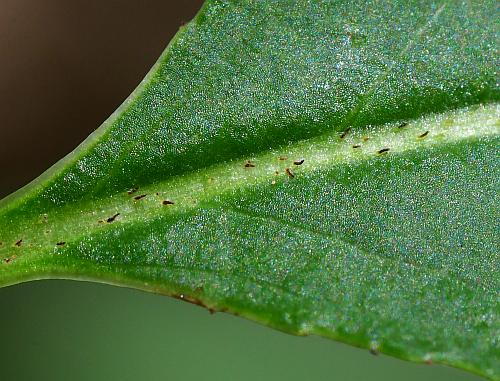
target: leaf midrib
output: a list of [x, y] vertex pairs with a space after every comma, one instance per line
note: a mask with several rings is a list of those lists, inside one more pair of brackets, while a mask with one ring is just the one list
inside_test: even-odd
[[[368, 87], [367, 91], [360, 97], [357, 103], [352, 109], [348, 111], [337, 129], [338, 131], [342, 131], [353, 125], [359, 113], [370, 100], [379, 87], [383, 85], [392, 71], [398, 61], [404, 58], [413, 45], [421, 39], [429, 28], [435, 22], [446, 6], [444, 1], [426, 20], [421, 27], [417, 29], [413, 37], [409, 39], [406, 45], [395, 55], [395, 59], [389, 63], [387, 68], [378, 76], [374, 80]], [[135, 139], [126, 144], [114, 162], [107, 175], [99, 179], [94, 186], [92, 191], [92, 195], [98, 195], [106, 184], [109, 179], [115, 177], [125, 158], [139, 145], [143, 143], [150, 136], [154, 135], [158, 129], [167, 118], [163, 116], [145, 130]], [[195, 28], [199, 19], [204, 11], [202, 8], [195, 17], [192, 22], [185, 27], [186, 29], [179, 32], [166, 49], [164, 55], [157, 61], [160, 62], [167, 60], [170, 52], [170, 47], [185, 34], [188, 28]], [[151, 76], [154, 76], [156, 70], [152, 70]]]
[[[51, 252], [56, 242], [62, 240], [77, 239], [79, 231], [85, 226], [86, 234], [103, 229], [113, 229], [119, 224], [133, 225], [144, 219], [153, 219], [165, 213], [181, 214], [210, 203], [215, 198], [237, 189], [256, 186], [266, 183], [272, 186], [271, 181], [294, 181], [283, 174], [284, 166], [292, 166], [290, 162], [304, 152], [305, 161], [302, 166], [293, 168], [298, 176], [339, 165], [369, 160], [377, 156], [376, 150], [391, 145], [390, 155], [400, 155], [426, 147], [436, 147], [467, 139], [477, 139], [498, 134], [499, 128], [497, 122], [500, 109], [495, 103], [475, 109], [469, 108], [434, 116], [427, 116], [411, 123], [402, 131], [391, 123], [372, 131], [373, 136], [359, 149], [351, 149], [351, 143], [361, 141], [362, 132], [354, 131], [344, 139], [340, 139], [335, 132], [297, 143], [283, 152], [273, 150], [251, 158], [256, 164], [256, 168], [244, 168], [244, 160], [237, 160], [223, 164], [218, 164], [203, 170], [175, 177], [139, 190], [136, 194], [147, 193], [148, 197], [142, 201], [134, 202], [126, 193], [111, 196], [97, 201], [88, 201], [51, 210], [43, 211], [49, 214], [49, 220], [55, 220], [51, 234], [43, 234], [41, 229], [47, 229], [51, 225], [40, 224], [40, 214], [27, 216], [22, 222], [14, 225], [15, 230], [0, 232], [0, 240], [9, 244], [0, 246], [0, 258], [6, 257], [17, 250], [11, 244], [20, 238], [24, 238], [26, 243], [33, 243], [33, 248], [22, 249], [35, 254], [42, 252]], [[441, 131], [435, 128], [423, 141], [415, 137], [431, 122], [443, 124], [450, 117], [455, 118], [455, 127], [441, 126]], [[112, 224], [99, 225], [96, 220], [106, 218], [116, 213], [121, 213], [120, 219]], [[0, 214], [0, 225], [9, 226], [8, 211], [4, 209]], [[176, 205], [168, 206], [160, 205], [163, 198], [173, 200]], [[285, 164], [278, 160], [280, 153], [290, 157]], [[71, 237], [61, 237], [61, 232], [70, 232]], [[280, 167], [280, 176], [275, 176], [273, 171]], [[445, 133], [448, 129], [448, 136], [439, 138], [439, 133]], [[156, 191], [164, 193], [163, 197], [155, 196]], [[391, 158], [380, 157], [380, 161]]]

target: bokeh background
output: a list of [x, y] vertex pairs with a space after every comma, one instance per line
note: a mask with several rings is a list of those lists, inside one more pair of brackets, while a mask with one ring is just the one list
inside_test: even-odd
[[[364, 350], [316, 337], [299, 338], [269, 329], [243, 319], [225, 314], [210, 315], [206, 310], [174, 299], [123, 288], [74, 281], [40, 281], [0, 289], [0, 380], [231, 380], [438, 380], [442, 381], [479, 380], [476, 376], [443, 366], [418, 365], [383, 356], [373, 356]], [[28, 182], [70, 151], [99, 125], [119, 105], [141, 80], [182, 23], [191, 20], [203, 1], [129, 0], [0, 0], [0, 199]]]

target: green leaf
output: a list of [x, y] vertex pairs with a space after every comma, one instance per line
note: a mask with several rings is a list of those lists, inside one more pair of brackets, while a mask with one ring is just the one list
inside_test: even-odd
[[499, 115], [497, 80], [497, 7], [494, 1], [480, 3], [397, 1], [354, 4], [328, 1], [278, 2], [268, 1], [208, 1], [192, 22], [182, 28], [139, 87], [100, 128], [75, 150], [34, 182], [0, 202], [0, 286], [44, 278], [86, 279], [167, 294], [219, 311], [228, 311], [290, 333], [321, 335], [414, 361], [437, 362], [467, 369], [494, 379], [500, 379], [498, 292], [500, 288], [498, 191], [500, 187], [498, 159]]

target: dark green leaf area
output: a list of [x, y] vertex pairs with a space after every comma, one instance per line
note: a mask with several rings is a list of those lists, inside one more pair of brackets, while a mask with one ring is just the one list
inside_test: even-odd
[[348, 127], [360, 128], [395, 120], [404, 120], [430, 113], [467, 105], [498, 100], [497, 78], [498, 58], [496, 54], [498, 13], [496, 2], [444, 2], [400, 1], [348, 3], [328, 1], [295, 2], [248, 1], [208, 1], [197, 17], [178, 34], [138, 91], [100, 131], [102, 136], [98, 145], [89, 142], [80, 153], [86, 154], [48, 183], [43, 194], [45, 203], [63, 204], [78, 199], [103, 196], [132, 186], [143, 185], [223, 161], [335, 130], [341, 131]]
[[498, 264], [498, 211], [493, 203], [500, 185], [499, 167], [494, 165], [499, 138], [490, 138], [425, 150], [389, 159], [378, 157], [355, 164], [338, 165], [324, 171], [307, 172], [276, 183], [231, 191], [181, 214], [167, 214], [141, 224], [83, 237], [81, 242], [71, 245], [56, 261], [78, 260], [77, 274], [177, 295], [184, 292], [186, 296], [213, 309], [232, 311], [281, 329], [301, 334], [316, 333], [413, 360], [452, 363], [477, 371], [482, 368], [491, 374], [498, 372], [499, 354], [494, 332], [500, 328], [496, 310], [500, 276]]

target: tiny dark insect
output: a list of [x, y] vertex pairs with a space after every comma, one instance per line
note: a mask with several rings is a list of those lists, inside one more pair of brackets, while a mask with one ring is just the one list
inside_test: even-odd
[[9, 263], [15, 259], [17, 257], [15, 256], [11, 256], [13, 257], [8, 257], [3, 259], [4, 263], [8, 264]]
[[344, 131], [340, 136], [340, 140], [341, 139], [345, 138], [347, 134], [348, 134], [351, 129], [351, 127], [350, 127], [345, 130]]
[[408, 124], [407, 122], [403, 122], [399, 124], [398, 127], [399, 128], [403, 128], [407, 126]]
[[174, 205], [174, 202], [170, 200], [165, 200], [161, 203], [164, 205]]
[[384, 149], [379, 149], [381, 150], [377, 151], [378, 154], [382, 154], [386, 153], [391, 149], [389, 148], [382, 148]]
[[255, 164], [253, 163], [249, 160], [248, 159], [245, 163], [244, 167], [247, 168], [255, 167]]
[[20, 247], [23, 241], [23, 239], [19, 239], [15, 244], [15, 246]]
[[422, 138], [426, 137], [429, 133], [429, 131], [425, 131], [425, 132], [418, 136], [418, 138]]
[[293, 163], [293, 164], [298, 166], [302, 164], [303, 164], [305, 159], [301, 158], [302, 159], [295, 160]]
[[279, 175], [281, 173], [279, 171], [275, 171], [275, 175]]
[[148, 194], [143, 194], [141, 195], [135, 196], [134, 199], [135, 200], [137, 201], [142, 199], [146, 197], [147, 195]]
[[120, 213], [116, 213], [116, 214], [110, 217], [106, 220], [106, 222], [111, 223], [120, 215]]
[[62, 241], [57, 243], [56, 242], [56, 246], [63, 246], [67, 243], [63, 241]]
[[295, 176], [294, 172], [289, 168], [287, 168], [286, 167], [285, 172], [290, 178], [294, 178]]
[[284, 161], [288, 159], [286, 156], [280, 156], [279, 159], [280, 161]]
[[362, 146], [358, 144], [356, 144], [351, 147], [353, 148], [359, 148]]
[[132, 195], [134, 193], [139, 189], [137, 188], [132, 188], [128, 190], [127, 193], [128, 195]]

